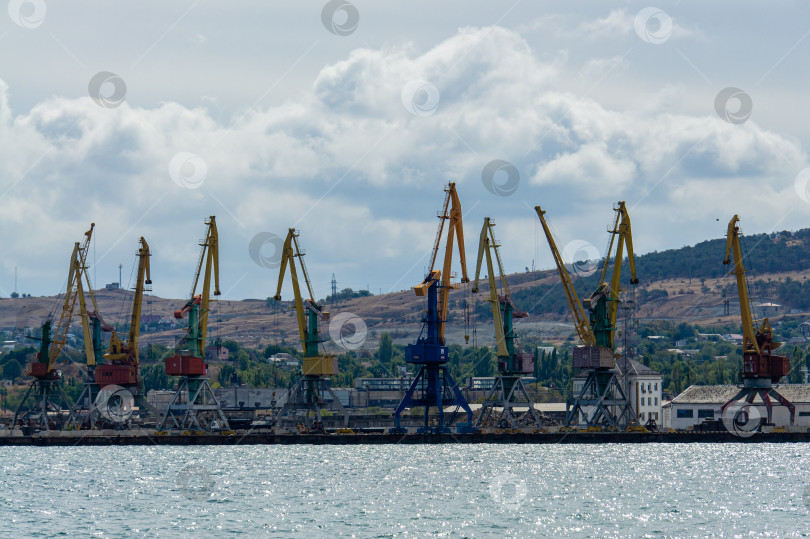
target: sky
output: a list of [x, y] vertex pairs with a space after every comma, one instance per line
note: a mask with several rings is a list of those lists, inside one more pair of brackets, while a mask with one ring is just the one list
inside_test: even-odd
[[179, 299], [188, 296], [208, 215], [216, 215], [220, 238], [221, 288], [225, 299], [266, 298], [276, 292], [280, 240], [295, 227], [318, 300], [329, 294], [333, 273], [339, 288], [369, 289], [374, 293], [407, 289], [423, 279], [448, 181], [456, 182], [462, 205], [469, 273], [473, 271], [483, 217], [492, 217], [506, 272], [552, 267], [553, 261], [533, 207], [543, 206], [563, 253], [576, 260], [603, 255], [616, 201], [627, 201], [636, 253], [664, 250], [723, 236], [732, 214], [739, 213], [743, 232], [748, 234], [810, 227], [810, 168], [806, 107], [810, 53], [810, 9], [805, 2], [602, 2], [360, 1], [249, 1], [229, 3], [200, 0], [130, 2], [11, 0], [0, 18], [0, 227], [3, 243], [0, 298], [13, 292], [16, 267], [19, 293], [55, 296], [64, 286], [71, 249], [93, 221], [96, 225], [88, 270], [96, 288], [117, 280], [122, 263], [124, 286], [131, 286], [138, 240], [143, 235], [151, 245], [153, 293]]

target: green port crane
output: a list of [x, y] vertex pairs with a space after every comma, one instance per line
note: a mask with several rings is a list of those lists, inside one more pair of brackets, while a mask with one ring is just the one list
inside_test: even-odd
[[[473, 293], [479, 293], [479, 279], [484, 258], [486, 262], [491, 309], [493, 315], [498, 365], [498, 374], [491, 389], [482, 403], [482, 408], [473, 426], [480, 427], [490, 423], [501, 428], [512, 428], [525, 426], [529, 417], [537, 427], [542, 426], [542, 421], [521, 379], [523, 375], [534, 373], [534, 358], [532, 354], [517, 352], [517, 336], [514, 324], [514, 318], [526, 318], [528, 314], [518, 309], [512, 300], [498, 249], [500, 245], [496, 240], [494, 234], [495, 223], [489, 217], [485, 217], [480, 236], [476, 269], [472, 289]], [[514, 405], [527, 406], [527, 412], [521, 419], [513, 411]], [[497, 265], [504, 295], [499, 295], [493, 257]], [[501, 412], [496, 417], [494, 413], [497, 406]]]
[[[574, 327], [583, 344], [573, 349], [573, 369], [586, 376], [584, 384], [567, 402], [566, 425], [573, 425], [583, 418], [588, 427], [624, 428], [637, 422], [628, 398], [629, 366], [622, 364], [624, 384], [620, 383], [615, 370], [615, 357], [623, 357], [628, 363], [627, 351], [621, 356], [615, 356], [614, 340], [618, 307], [621, 292], [620, 283], [625, 246], [631, 272], [630, 284], [637, 285], [630, 218], [624, 201], [620, 201], [614, 209], [616, 213], [614, 224], [608, 231], [611, 237], [600, 276], [600, 281], [592, 295], [581, 303], [575, 291], [570, 273], [562, 257], [540, 206], [535, 207], [554, 259], [574, 322]], [[612, 255], [613, 271], [610, 283], [606, 282], [607, 271]]]
[[[173, 314], [178, 321], [188, 314], [188, 330], [178, 344], [175, 354], [165, 359], [165, 371], [168, 376], [179, 376], [177, 388], [156, 429], [161, 432], [169, 428], [184, 431], [212, 432], [230, 430], [230, 426], [208, 381], [205, 347], [208, 324], [210, 298], [213, 278], [213, 296], [220, 296], [219, 275], [219, 238], [215, 215], [206, 220], [206, 236], [200, 245], [201, 249], [190, 294], [190, 298], [182, 308]], [[202, 275], [201, 293], [196, 293]]]
[[[279, 412], [277, 426], [282, 427], [281, 422], [288, 413], [294, 410], [306, 410], [305, 426], [314, 432], [323, 430], [322, 410], [328, 407], [326, 396], [331, 396], [331, 405], [338, 409], [344, 419], [344, 427], [348, 426], [349, 416], [330, 386], [330, 377], [338, 374], [337, 359], [333, 356], [320, 351], [320, 344], [325, 341], [319, 337], [319, 321], [328, 322], [331, 314], [315, 301], [309, 277], [303, 260], [304, 252], [300, 247], [298, 240], [299, 235], [294, 228], [290, 228], [284, 242], [276, 293], [273, 300], [282, 301], [281, 293], [287, 268], [289, 268], [294, 298], [294, 306], [303, 353], [302, 366], [302, 377], [289, 391], [286, 401]], [[309, 297], [304, 300], [301, 290], [297, 266], [299, 266]], [[310, 411], [315, 411], [315, 423], [310, 423]]]

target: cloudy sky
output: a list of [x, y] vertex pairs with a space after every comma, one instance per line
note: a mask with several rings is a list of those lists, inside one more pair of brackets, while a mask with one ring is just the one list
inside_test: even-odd
[[589, 244], [602, 253], [615, 201], [625, 200], [632, 216], [636, 252], [662, 250], [722, 236], [731, 214], [740, 213], [745, 233], [810, 227], [807, 113], [810, 11], [805, 2], [665, 2], [656, 7], [630, 2], [351, 1], [135, 2], [12, 0], [0, 18], [0, 226], [3, 240], [0, 297], [13, 291], [15, 266], [19, 275], [18, 292], [53, 296], [64, 284], [70, 251], [92, 220], [96, 225], [91, 274], [97, 285], [118, 280], [118, 264], [124, 264], [124, 284], [129, 281], [139, 236], [151, 244], [153, 291], [164, 298], [187, 296], [207, 215], [216, 215], [220, 233], [222, 291], [230, 299], [273, 296], [277, 277], [275, 245], [291, 226], [298, 229], [317, 297], [327, 296], [333, 272], [340, 288], [370, 288], [374, 292], [405, 289], [422, 279], [447, 181], [456, 181], [461, 198], [472, 272], [482, 218], [493, 217], [507, 271], [550, 267], [552, 261], [532, 208], [543, 205], [561, 246]]

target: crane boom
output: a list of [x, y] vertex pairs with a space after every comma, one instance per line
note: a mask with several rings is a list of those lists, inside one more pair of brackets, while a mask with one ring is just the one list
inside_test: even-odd
[[596, 339], [589, 325], [588, 317], [574, 288], [573, 283], [548, 225], [544, 217], [546, 212], [539, 206], [534, 206], [543, 228], [562, 283], [570, 311], [572, 315], [576, 332], [585, 346], [596, 346]]
[[116, 363], [128, 363], [137, 368], [139, 363], [138, 350], [138, 344], [140, 329], [140, 320], [142, 308], [142, 302], [145, 286], [151, 283], [149, 259], [151, 255], [148, 244], [145, 239], [141, 236], [139, 249], [137, 255], [139, 259], [137, 276], [135, 286], [135, 290], [127, 343], [122, 342], [115, 331], [112, 332], [108, 353], [103, 357]]
[[[302, 297], [295, 262], [295, 258], [301, 256], [298, 244], [295, 240], [296, 233], [295, 229], [290, 228], [282, 249], [282, 255], [276, 293], [274, 297], [275, 301], [281, 301], [281, 292], [287, 267], [289, 265], [290, 274], [292, 281], [295, 308], [299, 332], [300, 340], [306, 354], [307, 334], [304, 307], [304, 301]], [[309, 283], [307, 279], [307, 286], [309, 291]]]
[[[728, 224], [725, 257], [722, 264], [731, 265], [731, 256], [733, 251], [734, 261], [734, 272], [736, 279], [740, 306], [743, 336], [743, 350], [751, 350], [759, 354], [760, 350], [756, 337], [756, 330], [751, 312], [742, 253], [739, 238], [739, 228], [737, 224], [740, 220], [736, 213]], [[763, 326], [770, 327], [766, 318]]]
[[[214, 296], [221, 295], [219, 286], [218, 237], [215, 216], [210, 216], [206, 223], [207, 229], [205, 238], [201, 244], [201, 252], [196, 269], [189, 300], [182, 309], [175, 312], [175, 318], [182, 319], [185, 313], [189, 313], [189, 327], [186, 334], [181, 341], [179, 348], [182, 348], [183, 343], [189, 342], [191, 356], [198, 358], [205, 358], [205, 341], [207, 333], [212, 272], [214, 280]], [[202, 289], [200, 294], [196, 294], [201, 274], [203, 275]]]
[[[329, 376], [337, 374], [337, 366], [333, 356], [319, 353], [319, 345], [322, 341], [319, 337], [319, 320], [329, 321], [329, 313], [316, 303], [309, 278], [303, 260], [304, 253], [297, 240], [298, 235], [294, 228], [290, 228], [282, 249], [282, 256], [276, 293], [274, 299], [280, 302], [285, 273], [288, 265], [293, 286], [294, 302], [300, 338], [303, 350], [303, 372], [305, 376]], [[295, 259], [298, 260], [310, 298], [305, 299], [302, 296]]]
[[138, 357], [138, 344], [140, 329], [140, 322], [142, 307], [142, 301], [145, 289], [145, 285], [151, 284], [150, 267], [149, 261], [150, 255], [149, 247], [145, 239], [141, 236], [140, 241], [140, 247], [138, 252], [139, 262], [135, 293], [133, 300], [133, 306], [128, 338], [128, 345], [134, 360], [136, 366], [139, 362]]
[[91, 223], [90, 229], [84, 233], [84, 238], [82, 242], [76, 242], [71, 256], [64, 303], [59, 321], [56, 328], [49, 351], [48, 360], [48, 372], [53, 368], [67, 340], [67, 335], [73, 315], [78, 294], [78, 289], [84, 268], [87, 252], [95, 224]]
[[[630, 284], [638, 284], [638, 280], [636, 275], [630, 218], [624, 201], [620, 201], [616, 210], [616, 220], [611, 231], [611, 238], [607, 256], [603, 268], [600, 283], [604, 283], [605, 276], [614, 242], [615, 240], [616, 245], [610, 291], [611, 299], [608, 303], [610, 328], [615, 328], [618, 310], [622, 264], [624, 247], [626, 246], [628, 261], [631, 272]], [[611, 345], [612, 345], [614, 332], [611, 332]]]
[[[450, 283], [454, 243], [454, 239], [457, 243], [462, 274], [461, 283], [469, 282], [467, 271], [463, 227], [463, 219], [460, 200], [454, 183], [450, 182], [445, 189], [446, 194], [443, 209], [438, 215], [440, 222], [431, 257], [427, 276], [422, 283], [413, 288], [417, 296], [425, 296], [432, 282], [442, 280], [438, 292], [438, 314], [439, 318], [438, 333], [439, 342], [443, 345], [445, 341], [444, 335], [449, 303], [449, 295], [451, 290], [456, 287]], [[448, 232], [442, 271], [434, 270], [435, 261], [439, 250], [445, 221], [448, 221]]]
[[497, 245], [492, 228], [494, 226], [489, 217], [485, 217], [480, 237], [476, 268], [472, 288], [472, 293], [478, 293], [480, 272], [484, 256], [486, 260], [488, 274], [487, 276], [489, 287], [491, 308], [494, 320], [496, 343], [496, 353], [499, 358], [508, 358], [509, 354], [507, 349], [500, 304], [497, 292], [497, 286], [492, 258], [490, 249], [495, 250], [500, 274], [505, 290], [505, 295], [509, 296], [505, 277], [497, 251]]

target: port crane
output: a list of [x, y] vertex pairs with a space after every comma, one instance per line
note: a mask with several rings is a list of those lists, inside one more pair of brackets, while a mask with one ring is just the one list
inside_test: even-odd
[[[211, 216], [205, 223], [207, 227], [205, 239], [201, 243], [201, 252], [197, 265], [189, 299], [183, 307], [173, 314], [178, 321], [188, 315], [188, 329], [178, 345], [175, 355], [165, 359], [165, 371], [168, 376], [179, 376], [178, 386], [158, 425], [159, 432], [167, 428], [185, 430], [211, 432], [215, 430], [230, 430], [229, 424], [208, 381], [207, 372], [208, 365], [205, 361], [205, 346], [208, 323], [210, 294], [213, 274], [213, 296], [221, 295], [219, 284], [219, 272], [218, 233], [215, 216]], [[201, 293], [196, 293], [202, 275]]]
[[[14, 424], [20, 422], [32, 427], [44, 430], [49, 430], [53, 426], [59, 430], [74, 421], [73, 405], [63, 389], [61, 371], [56, 369], [56, 363], [67, 341], [67, 336], [73, 316], [77, 299], [81, 298], [82, 306], [85, 298], [82, 293], [82, 276], [85, 271], [85, 262], [95, 224], [91, 223], [90, 229], [84, 233], [83, 241], [75, 243], [71, 254], [65, 295], [59, 320], [52, 334], [52, 322], [50, 318], [42, 324], [40, 337], [34, 339], [40, 341], [39, 351], [34, 361], [26, 365], [25, 374], [34, 378], [28, 387], [15, 413]], [[64, 417], [63, 410], [68, 410], [67, 418]]]
[[[424, 281], [413, 288], [418, 297], [427, 297], [427, 309], [424, 314], [422, 330], [415, 344], [407, 345], [405, 362], [420, 366], [417, 374], [394, 413], [395, 425], [391, 432], [405, 432], [400, 423], [401, 412], [412, 406], [424, 406], [424, 422], [419, 432], [438, 433], [450, 431], [444, 422], [444, 407], [454, 405], [467, 413], [467, 422], [457, 426], [461, 430], [472, 430], [472, 412], [445, 364], [449, 360], [445, 337], [445, 325], [447, 318], [450, 291], [456, 287], [450, 283], [455, 238], [458, 246], [459, 259], [462, 270], [462, 283], [469, 282], [466, 266], [461, 205], [454, 183], [450, 183], [445, 190], [446, 195], [442, 211], [437, 214], [440, 221], [430, 260], [429, 268]], [[442, 270], [434, 269], [442, 238], [445, 224], [447, 222], [447, 235]], [[430, 425], [429, 412], [431, 407], [437, 407], [439, 415], [437, 425]]]
[[[755, 325], [758, 320], [753, 319], [748, 293], [740, 237], [739, 217], [735, 213], [728, 226], [724, 265], [731, 265], [733, 256], [734, 267], [731, 273], [735, 273], [740, 306], [743, 337], [743, 355], [742, 386], [736, 395], [721, 407], [721, 416], [725, 418], [730, 410], [734, 428], [753, 432], [764, 424], [772, 425], [772, 398], [789, 410], [791, 425], [795, 422], [795, 406], [778, 392], [772, 385], [790, 373], [790, 358], [772, 353], [783, 344], [774, 340], [772, 328], [767, 317], [762, 319], [759, 328]], [[758, 395], [766, 410], [766, 418], [762, 418], [754, 425], [750, 417], [751, 406]]]
[[[305, 426], [313, 432], [323, 431], [322, 410], [328, 407], [326, 396], [330, 396], [332, 406], [336, 407], [344, 419], [344, 427], [348, 426], [349, 415], [330, 387], [330, 377], [338, 374], [337, 360], [334, 356], [319, 352], [319, 346], [324, 340], [319, 337], [319, 321], [328, 322], [331, 314], [315, 301], [309, 277], [303, 259], [305, 253], [300, 247], [298, 240], [299, 235], [294, 228], [290, 228], [284, 242], [276, 294], [273, 299], [280, 302], [285, 273], [288, 266], [292, 283], [294, 298], [294, 305], [303, 352], [302, 367], [302, 377], [289, 391], [286, 401], [279, 412], [277, 426], [281, 427], [281, 422], [288, 413], [294, 410], [306, 410]], [[300, 266], [300, 270], [309, 295], [308, 300], [302, 297], [298, 272], [296, 265]], [[315, 412], [316, 424], [310, 424], [310, 410]]]
[[[140, 324], [143, 296], [151, 282], [149, 261], [151, 254], [148, 244], [142, 236], [139, 241], [137, 275], [134, 290], [133, 303], [127, 340], [122, 341], [115, 330], [112, 331], [107, 353], [103, 354], [103, 363], [95, 367], [95, 381], [101, 392], [105, 392], [105, 406], [112, 406], [115, 400], [117, 406], [126, 408], [137, 402], [141, 409], [151, 408], [139, 394], [140, 381], [139, 376], [139, 359], [138, 344], [140, 332]], [[111, 419], [128, 418], [129, 414], [114, 414]]]
[[[626, 247], [631, 276], [630, 284], [637, 285], [630, 218], [624, 202], [620, 201], [614, 209], [616, 213], [615, 222], [609, 230], [611, 237], [597, 289], [582, 303], [575, 291], [571, 276], [560, 253], [540, 206], [535, 207], [553, 256], [574, 323], [575, 329], [582, 343], [573, 349], [573, 362], [574, 370], [584, 374], [586, 378], [582, 388], [567, 401], [566, 427], [575, 424], [583, 416], [588, 427], [622, 428], [637, 422], [629, 401], [628, 381], [629, 373], [627, 350], [620, 356], [615, 354], [614, 336], [621, 289], [620, 284], [622, 264]], [[615, 370], [616, 357], [624, 357], [624, 384], [620, 383]], [[607, 269], [613, 255], [613, 271], [610, 282], [606, 282]]]
[[[534, 372], [534, 358], [532, 354], [517, 352], [517, 337], [513, 319], [526, 318], [529, 314], [518, 309], [512, 300], [498, 249], [500, 245], [496, 240], [494, 234], [495, 223], [489, 217], [485, 217], [480, 237], [476, 269], [472, 287], [472, 293], [479, 293], [479, 279], [484, 258], [486, 262], [491, 309], [493, 315], [498, 363], [498, 374], [491, 389], [484, 400], [480, 413], [476, 419], [474, 426], [479, 427], [490, 422], [501, 428], [506, 428], [523, 426], [513, 411], [515, 405], [529, 407], [525, 418], [531, 418], [536, 426], [542, 426], [541, 419], [521, 380], [523, 376]], [[500, 277], [503, 295], [499, 295], [493, 257], [497, 265], [498, 273]], [[495, 414], [495, 407], [501, 408], [500, 414]]]
[[[95, 366], [103, 361], [104, 344], [102, 338], [102, 332], [111, 332], [115, 329], [104, 322], [99, 312], [86, 265], [78, 257], [74, 259], [74, 271], [77, 276], [76, 288], [79, 305], [79, 315], [82, 325], [87, 371], [87, 376], [83, 390], [73, 408], [73, 416], [66, 428], [72, 428], [77, 429], [94, 427], [100, 416], [99, 411], [95, 404], [99, 396], [99, 388], [95, 380]], [[86, 297], [90, 297], [93, 310], [89, 312]], [[87, 295], [84, 290], [85, 283], [87, 288]]]

